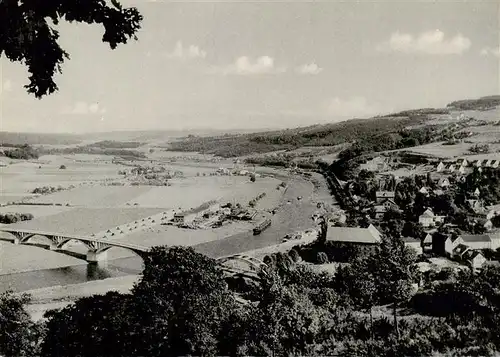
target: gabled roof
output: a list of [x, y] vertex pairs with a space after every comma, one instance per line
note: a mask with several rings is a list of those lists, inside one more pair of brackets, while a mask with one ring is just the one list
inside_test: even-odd
[[427, 234], [425, 237], [423, 242], [426, 243], [432, 243], [432, 236], [431, 234]]
[[412, 237], [402, 237], [401, 240], [405, 243], [419, 243], [420, 245], [421, 241], [419, 239]]
[[458, 244], [453, 250], [453, 254], [456, 255], [461, 255], [465, 253], [465, 252], [471, 248], [466, 245], [462, 244]]
[[462, 235], [460, 236], [464, 242], [487, 242], [491, 242], [491, 239], [489, 235], [485, 234], [480, 234], [482, 235]]
[[394, 198], [395, 196], [395, 192], [393, 191], [376, 191], [376, 197], [379, 198]]
[[431, 209], [429, 209], [429, 208], [425, 210], [420, 216], [420, 217], [424, 216], [425, 217], [431, 217], [431, 218], [435, 216]]
[[329, 227], [327, 233], [327, 241], [338, 242], [360, 243], [363, 244], [375, 244], [381, 242], [381, 235], [379, 231], [371, 224], [368, 228], [336, 227]]
[[468, 250], [463, 254], [463, 258], [470, 261], [474, 259], [479, 256], [482, 256], [484, 259], [484, 256], [480, 251], [476, 250]]

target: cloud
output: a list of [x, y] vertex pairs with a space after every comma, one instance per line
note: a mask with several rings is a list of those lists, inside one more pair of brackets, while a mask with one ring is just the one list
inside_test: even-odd
[[286, 67], [276, 67], [275, 62], [273, 58], [268, 56], [261, 56], [253, 60], [246, 56], [241, 56], [235, 60], [235, 62], [227, 66], [215, 68], [210, 72], [215, 73], [231, 74], [240, 75], [247, 75], [270, 74], [277, 74], [286, 72]]
[[312, 63], [302, 65], [296, 68], [296, 72], [303, 75], [316, 75], [323, 71], [323, 68], [321, 68], [314, 62], [310, 62]]
[[356, 96], [347, 99], [343, 99], [338, 97], [333, 98], [327, 102], [327, 111], [330, 115], [343, 118], [355, 118], [370, 117], [381, 113], [382, 112], [381, 108], [375, 105], [369, 103], [364, 97], [360, 96]]
[[67, 106], [62, 109], [61, 113], [69, 115], [79, 115], [98, 114], [102, 114], [106, 113], [106, 108], [101, 108], [99, 103], [89, 103], [82, 101], [78, 101], [72, 106]]
[[199, 58], [202, 59], [206, 57], [207, 53], [197, 45], [190, 45], [185, 47], [181, 41], [177, 41], [177, 42], [172, 52], [165, 55], [168, 58], [172, 58], [184, 60], [197, 59]]
[[471, 46], [471, 40], [460, 34], [448, 39], [445, 38], [445, 34], [439, 30], [434, 30], [421, 33], [417, 37], [407, 33], [394, 32], [391, 36], [389, 40], [378, 45], [377, 50], [385, 52], [397, 52], [407, 54], [445, 55], [454, 55], [461, 54], [469, 50]]
[[494, 56], [498, 58], [500, 58], [500, 46], [496, 48], [486, 47], [481, 50], [480, 53], [483, 56]]

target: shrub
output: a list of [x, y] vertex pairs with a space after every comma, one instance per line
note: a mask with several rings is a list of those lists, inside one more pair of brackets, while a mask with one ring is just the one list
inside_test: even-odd
[[60, 166], [59, 169], [66, 169], [66, 166], [64, 164]]
[[318, 252], [316, 258], [318, 264], [324, 264], [329, 263], [328, 257], [326, 253], [324, 252]]

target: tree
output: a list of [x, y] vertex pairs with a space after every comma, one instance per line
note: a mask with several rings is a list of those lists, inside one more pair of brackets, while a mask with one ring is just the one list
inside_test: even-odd
[[255, 182], [256, 181], [256, 177], [255, 174], [251, 174], [253, 175], [250, 175], [250, 180], [251, 182]]
[[12, 291], [8, 291], [0, 294], [0, 356], [12, 357], [36, 356], [38, 352], [40, 342], [43, 336], [43, 330], [40, 325], [32, 322], [30, 316], [23, 307], [28, 303], [31, 298], [27, 295], [22, 295], [18, 296], [14, 295]]
[[234, 310], [235, 306], [235, 301], [224, 280], [222, 271], [219, 265], [215, 260], [195, 252], [193, 248], [175, 247], [155, 247], [145, 259], [142, 279], [133, 289], [134, 300], [135, 332], [143, 338], [141, 347], [134, 355], [154, 356], [205, 355], [212, 356], [218, 354], [218, 341], [221, 331], [221, 326]]
[[50, 23], [57, 25], [61, 20], [69, 22], [73, 21], [90, 24], [101, 24], [105, 30], [102, 38], [102, 42], [107, 42], [112, 49], [116, 48], [118, 44], [125, 44], [130, 38], [137, 39], [135, 35], [140, 27], [142, 16], [135, 7], [125, 8], [116, 0], [111, 0], [112, 6], [101, 0], [91, 0], [80, 2], [55, 0], [50, 2], [7, 0], [2, 0], [0, 4], [0, 58], [3, 54], [9, 61], [18, 62], [26, 65], [30, 74], [30, 83], [25, 86], [28, 92], [39, 99], [58, 90], [57, 84], [52, 80], [56, 73], [61, 73], [64, 60], [69, 58], [69, 54], [64, 51], [58, 44], [59, 34]]
[[74, 304], [68, 306], [61, 310], [48, 311], [44, 316], [48, 319], [47, 326], [47, 334], [42, 346], [42, 354], [48, 356], [120, 356], [129, 355], [141, 342], [142, 336], [131, 333], [133, 327], [132, 323], [133, 319], [131, 305], [131, 297], [114, 292], [110, 292], [103, 296], [97, 295], [80, 299]]

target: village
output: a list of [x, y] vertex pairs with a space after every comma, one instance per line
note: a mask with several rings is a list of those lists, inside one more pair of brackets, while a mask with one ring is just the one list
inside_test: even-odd
[[379, 164], [372, 165], [371, 170], [365, 168], [361, 169], [358, 176], [348, 181], [338, 181], [337, 196], [343, 200], [344, 211], [332, 213], [325, 217], [328, 227], [326, 241], [341, 247], [350, 246], [362, 251], [374, 250], [376, 246], [382, 242], [382, 234], [400, 240], [417, 254], [421, 272], [446, 267], [457, 269], [470, 268], [477, 271], [491, 264], [499, 264], [500, 232], [500, 160], [494, 159], [470, 161], [464, 158], [446, 161], [431, 160], [421, 165], [415, 165], [419, 173], [402, 177], [384, 172], [379, 162], [397, 162], [395, 158], [383, 159], [377, 158]]

